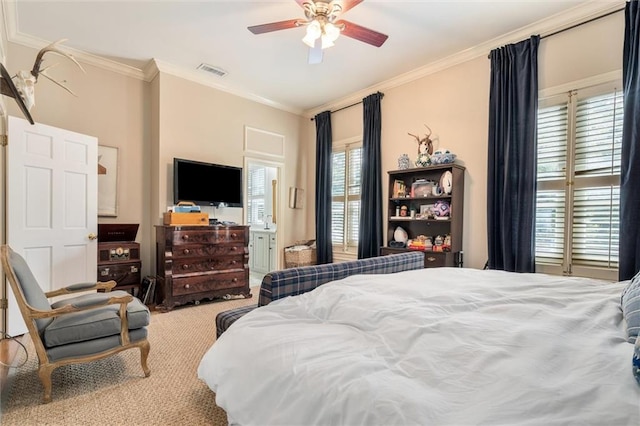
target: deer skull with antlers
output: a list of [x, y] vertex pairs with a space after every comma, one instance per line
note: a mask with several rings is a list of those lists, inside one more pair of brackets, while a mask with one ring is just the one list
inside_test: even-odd
[[418, 136], [410, 133], [407, 134], [414, 137], [418, 143], [418, 154], [424, 154], [433, 155], [433, 142], [430, 138], [432, 131], [425, 123], [425, 126], [429, 132], [423, 139]]
[[68, 39], [61, 39], [45, 47], [38, 52], [33, 67], [30, 71], [24, 70], [18, 71], [14, 77], [9, 80], [3, 67], [2, 79], [0, 86], [2, 94], [15, 98], [19, 96], [20, 100], [16, 99], [24, 113], [33, 125], [33, 121], [28, 112], [32, 109], [35, 104], [35, 85], [39, 77], [42, 76], [59, 86], [74, 96], [76, 94], [65, 85], [66, 80], [57, 81], [48, 75], [46, 71], [56, 65], [55, 64], [42, 68], [44, 56], [48, 53], [56, 54], [70, 59], [84, 73], [84, 69], [71, 54], [61, 50], [58, 45], [66, 41]]

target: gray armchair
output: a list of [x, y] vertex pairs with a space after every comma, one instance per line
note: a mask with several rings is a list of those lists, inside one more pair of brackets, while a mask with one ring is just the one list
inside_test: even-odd
[[[51, 374], [54, 369], [64, 365], [89, 362], [107, 357], [127, 349], [140, 348], [141, 364], [146, 378], [150, 375], [147, 360], [150, 348], [146, 327], [149, 323], [150, 315], [148, 308], [136, 298], [124, 291], [110, 291], [116, 285], [115, 281], [80, 284], [73, 285], [47, 293], [43, 292], [25, 260], [8, 246], [4, 245], [0, 247], [0, 260], [35, 347], [39, 360], [39, 375], [44, 388], [44, 403], [51, 402]], [[65, 299], [50, 304], [48, 298], [62, 295], [90, 291], [94, 292]]]

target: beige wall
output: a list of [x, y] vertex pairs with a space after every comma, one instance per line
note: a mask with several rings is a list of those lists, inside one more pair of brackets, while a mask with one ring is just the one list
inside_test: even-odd
[[[426, 123], [433, 131], [435, 149], [447, 148], [458, 155], [458, 162], [466, 167], [465, 183], [463, 247], [466, 267], [482, 268], [487, 259], [486, 230], [486, 204], [488, 113], [490, 62], [484, 54], [477, 58], [397, 87], [379, 89], [385, 94], [382, 103], [382, 152], [383, 183], [387, 178], [387, 171], [397, 169], [397, 158], [404, 152], [414, 159], [417, 152], [416, 140], [406, 133], [424, 134]], [[616, 14], [542, 40], [539, 53], [539, 85], [542, 90], [620, 70], [622, 61], [624, 13]], [[357, 106], [332, 114], [332, 127], [334, 141], [362, 134], [362, 107]], [[309, 153], [315, 153], [315, 129], [312, 121], [306, 130]], [[310, 174], [307, 185], [314, 187], [314, 177]], [[312, 209], [306, 223], [313, 227]], [[383, 198], [388, 198], [387, 187], [385, 183]]]
[[[284, 176], [279, 186], [280, 210], [278, 242], [280, 258], [283, 252], [282, 248], [297, 240], [305, 237], [305, 210], [292, 209], [288, 208], [288, 187], [301, 186], [300, 165], [306, 154], [300, 150], [301, 128], [304, 119], [300, 116], [277, 109], [161, 72], [159, 76], [159, 116], [158, 137], [154, 142], [158, 158], [158, 169], [152, 180], [152, 192], [157, 195], [157, 202], [154, 206], [156, 215], [152, 220], [160, 224], [160, 215], [172, 201], [173, 158], [177, 157], [240, 167], [244, 166], [244, 144], [245, 126], [283, 135], [285, 142], [285, 155], [283, 159], [253, 154], [246, 154], [253, 157], [283, 163]], [[246, 221], [241, 208], [225, 208], [218, 211], [208, 206], [205, 211], [221, 220], [232, 220], [242, 224]]]

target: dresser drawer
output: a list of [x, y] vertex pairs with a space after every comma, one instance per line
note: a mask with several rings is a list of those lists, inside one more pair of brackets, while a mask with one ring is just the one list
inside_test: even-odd
[[210, 244], [235, 243], [244, 244], [245, 240], [245, 232], [237, 230], [221, 229], [215, 229], [213, 230], [181, 230], [173, 232], [172, 237], [174, 245], [189, 244]]
[[244, 269], [245, 261], [245, 257], [242, 253], [237, 255], [220, 256], [211, 258], [179, 258], [174, 260], [172, 264], [172, 271], [174, 277], [184, 274], [233, 270]]
[[172, 250], [172, 256], [175, 261], [182, 258], [206, 258], [215, 256], [242, 255], [248, 253], [248, 248], [247, 250], [243, 244], [220, 244], [218, 245], [186, 245], [174, 246]]
[[446, 254], [439, 252], [425, 252], [425, 268], [438, 267], [442, 267], [446, 266]]
[[247, 282], [246, 271], [241, 271], [216, 274], [205, 274], [181, 278], [179, 277], [174, 277], [172, 285], [172, 292], [174, 296], [186, 295], [190, 294], [199, 293], [222, 289], [226, 289], [246, 286]]

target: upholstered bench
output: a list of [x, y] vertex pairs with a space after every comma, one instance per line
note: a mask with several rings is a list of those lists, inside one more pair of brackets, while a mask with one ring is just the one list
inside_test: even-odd
[[257, 308], [266, 305], [275, 300], [290, 296], [299, 295], [312, 290], [325, 283], [345, 278], [352, 275], [361, 274], [386, 274], [424, 268], [424, 252], [407, 252], [402, 253], [359, 260], [337, 263], [299, 267], [270, 272], [264, 277], [260, 287], [258, 304], [237, 308], [219, 313], [216, 318], [216, 332], [218, 338], [239, 318]]

